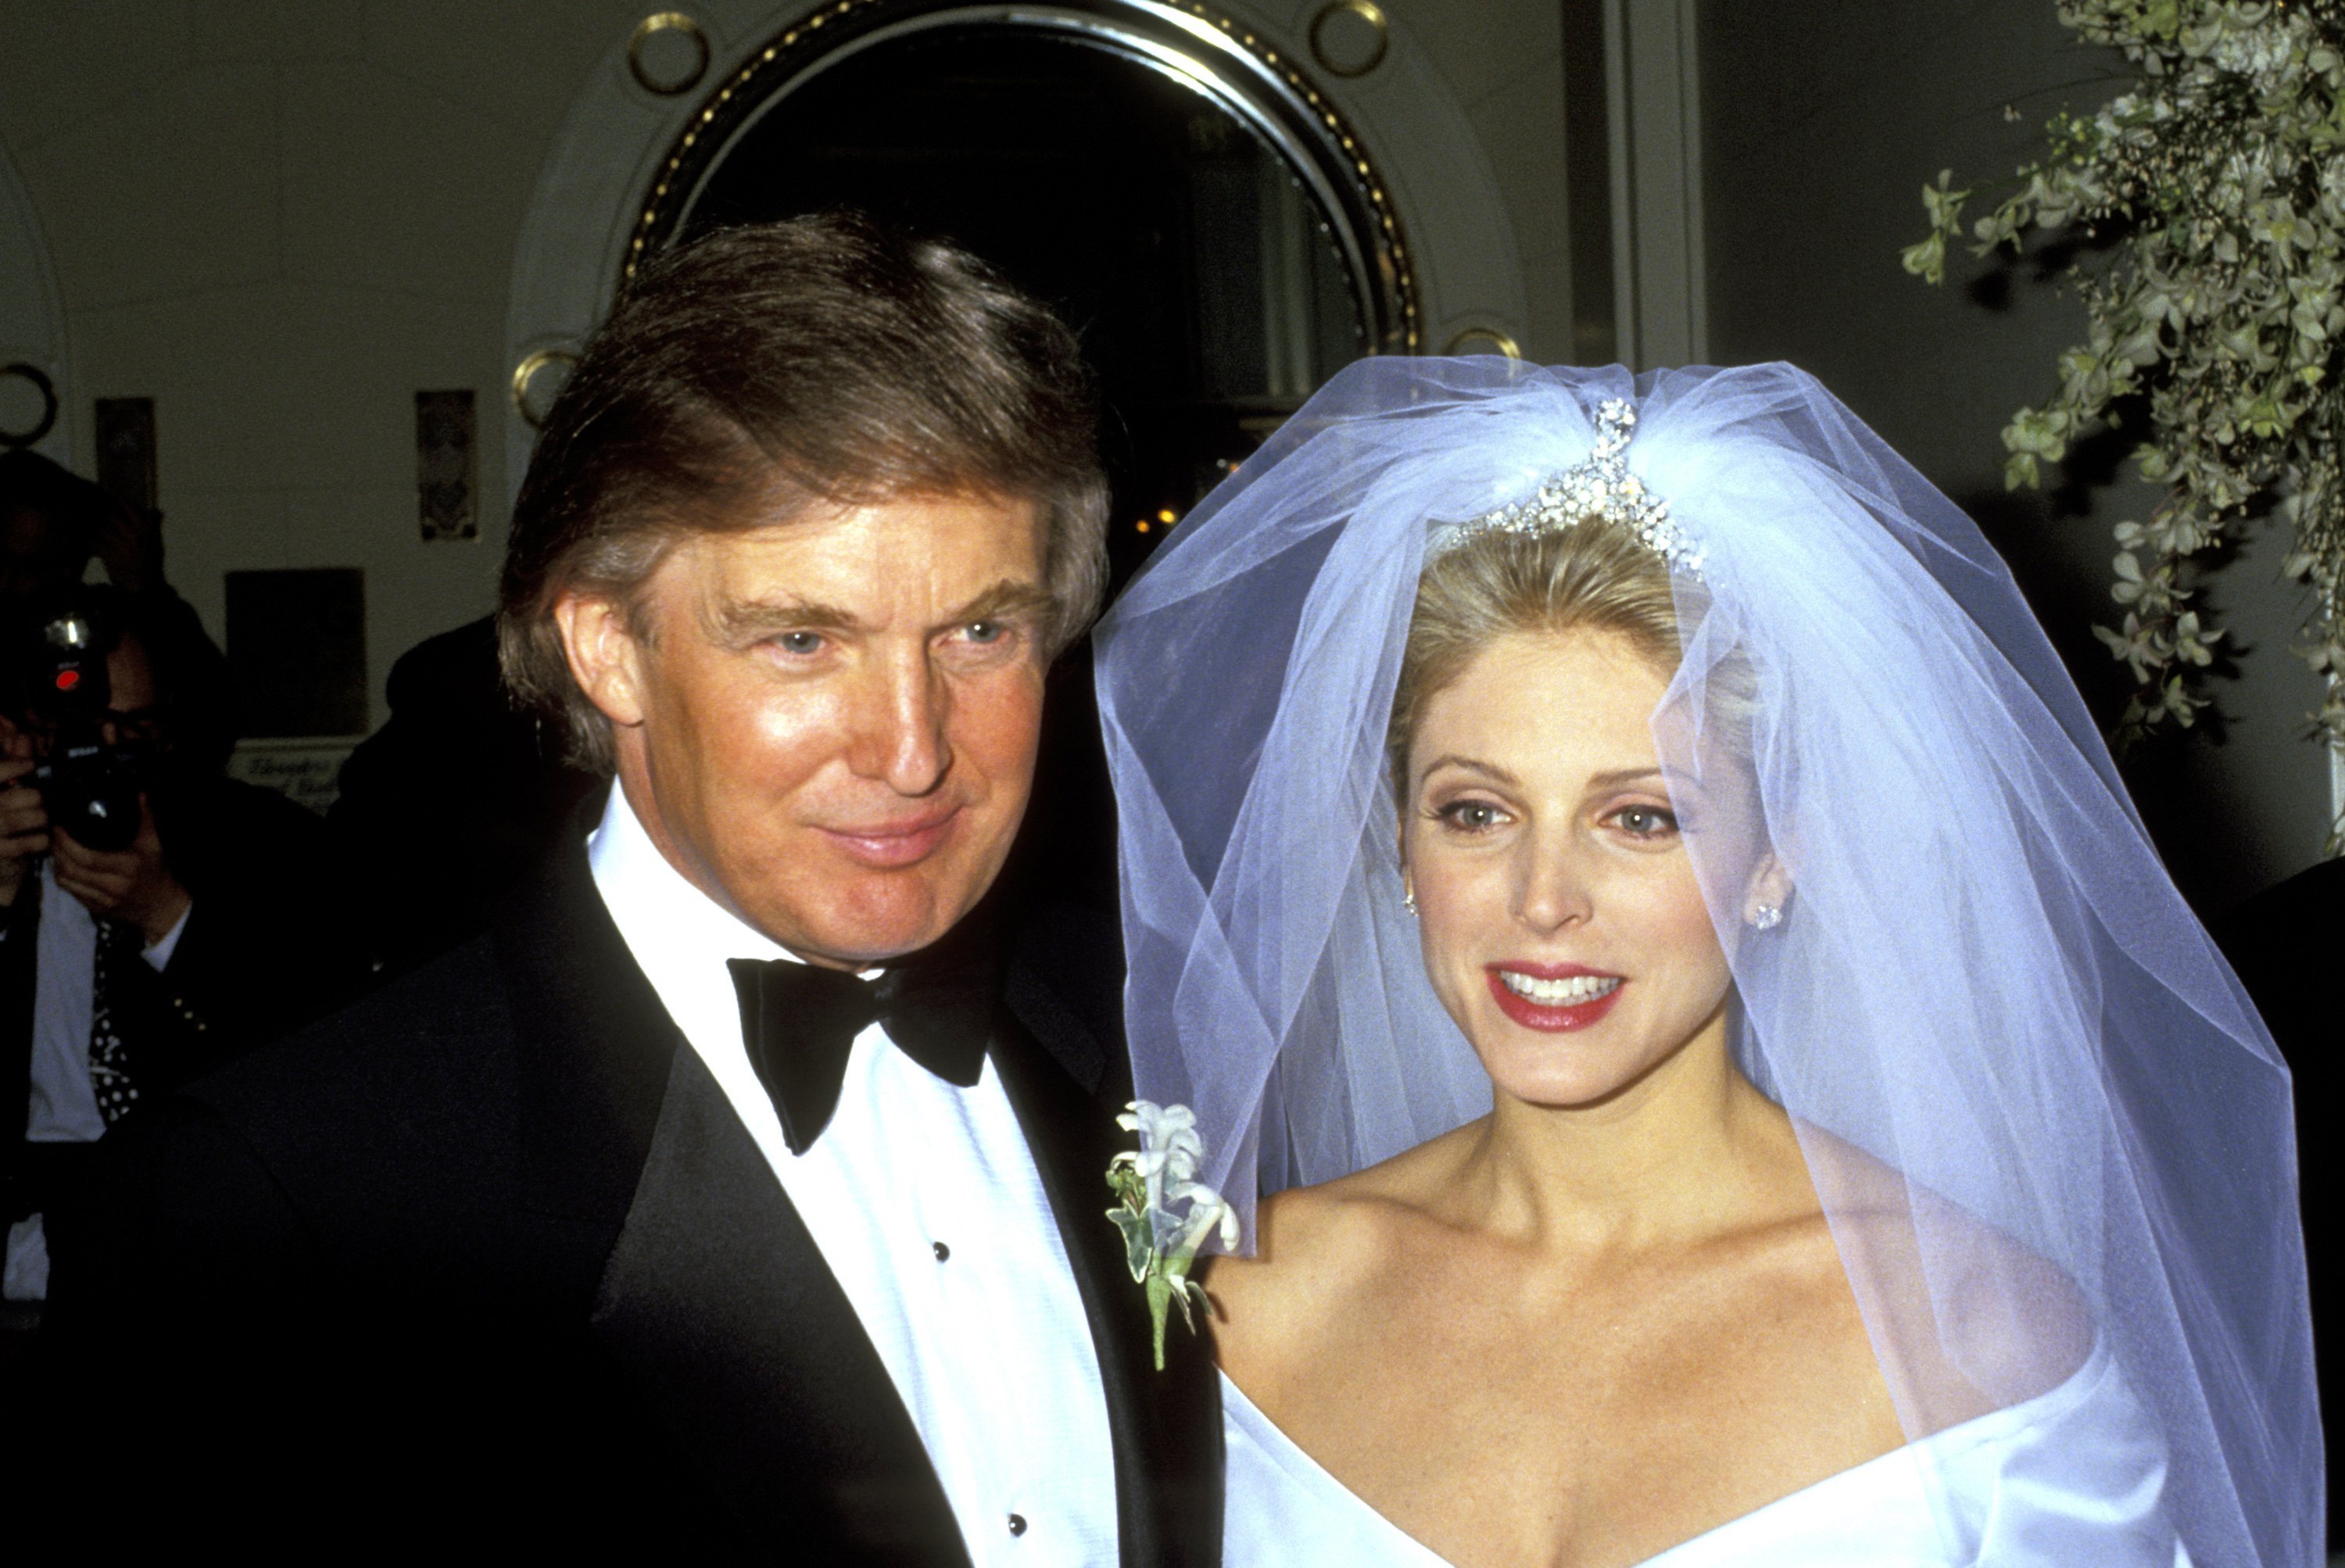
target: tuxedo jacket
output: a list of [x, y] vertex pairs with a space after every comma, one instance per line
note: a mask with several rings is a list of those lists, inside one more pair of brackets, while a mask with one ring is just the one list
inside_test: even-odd
[[[161, 1500], [162, 1534], [326, 1550], [364, 1544], [656, 1551], [664, 1561], [958, 1563], [968, 1555], [922, 1443], [872, 1344], [770, 1167], [627, 951], [573, 843], [526, 882], [489, 931], [326, 1023], [244, 1059], [107, 1138], [104, 1202], [59, 1268], [45, 1338], [45, 1428], [69, 1430], [76, 1410], [101, 1410], [110, 1487]], [[1122, 1563], [1148, 1566], [1219, 1562], [1222, 1436], [1217, 1386], [1206, 1347], [1175, 1327], [1158, 1372], [1142, 1292], [1129, 1278], [1104, 1180], [1129, 1077], [1120, 1045], [1120, 965], [1098, 918], [1014, 922], [990, 1050], [1051, 1202], [1084, 1305], [1110, 1414]]]

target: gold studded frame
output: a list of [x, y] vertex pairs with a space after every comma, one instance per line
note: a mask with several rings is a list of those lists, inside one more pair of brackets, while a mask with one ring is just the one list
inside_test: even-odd
[[630, 238], [619, 281], [623, 290], [642, 261], [668, 243], [686, 219], [698, 188], [738, 132], [801, 82], [852, 54], [932, 27], [982, 24], [1056, 32], [1161, 65], [1170, 64], [1274, 146], [1313, 191], [1343, 249], [1370, 349], [1384, 353], [1421, 351], [1419, 290], [1400, 222], [1385, 181], [1354, 127], [1298, 61], [1248, 24], [1194, 0], [1061, 0], [1055, 4], [983, 4], [964, 0], [827, 0], [755, 49], [699, 103], [659, 165]]

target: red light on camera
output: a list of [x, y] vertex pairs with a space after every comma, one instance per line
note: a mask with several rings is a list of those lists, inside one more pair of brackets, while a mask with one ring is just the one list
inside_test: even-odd
[[76, 688], [81, 683], [82, 676], [78, 670], [65, 669], [57, 672], [55, 682], [56, 689], [62, 692], [69, 692]]

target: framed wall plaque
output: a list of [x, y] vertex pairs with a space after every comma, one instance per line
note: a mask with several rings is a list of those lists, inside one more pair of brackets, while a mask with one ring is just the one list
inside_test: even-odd
[[478, 477], [475, 401], [472, 390], [415, 392], [420, 532], [426, 542], [472, 540], [478, 537]]
[[97, 484], [110, 495], [138, 514], [152, 514], [157, 507], [157, 466], [155, 404], [151, 397], [98, 398], [95, 403]]

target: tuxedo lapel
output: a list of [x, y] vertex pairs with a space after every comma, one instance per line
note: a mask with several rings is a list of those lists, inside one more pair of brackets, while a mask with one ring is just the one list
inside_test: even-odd
[[805, 1561], [918, 1564], [967, 1563], [967, 1552], [920, 1439], [868, 1337], [804, 1224], [698, 1054], [678, 1050], [639, 1187], [606, 1268], [593, 1318], [594, 1332], [755, 1539]]
[[523, 1203], [533, 1211], [589, 1220], [615, 1233], [632, 1201], [668, 1085], [674, 1056], [687, 1052], [683, 1037], [624, 942], [592, 880], [582, 840], [558, 850], [505, 906], [497, 925], [496, 951], [510, 990], [516, 1042], [519, 1149]]
[[1112, 1054], [1081, 1005], [1029, 963], [1012, 960], [993, 1042], [997, 1069], [1021, 1125], [1060, 1229], [1098, 1357], [1113, 1444], [1122, 1562], [1130, 1568], [1213, 1567], [1220, 1563], [1223, 1506], [1223, 1440], [1217, 1377], [1205, 1339], [1172, 1325], [1167, 1336], [1165, 1369], [1154, 1367], [1152, 1324], [1142, 1291], [1131, 1278], [1121, 1234], [1108, 1218], [1107, 1165], [1125, 1141], [1113, 1118], [1130, 1095], [1120, 1053]]
[[803, 1553], [805, 1560], [931, 1564], [966, 1563], [966, 1552], [920, 1441], [861, 1324], [796, 1211], [701, 1059], [683, 1038], [603, 905], [581, 846], [567, 846], [510, 905], [499, 927], [499, 954], [512, 989], [519, 1056], [521, 1196], [533, 1211], [584, 1221], [611, 1239], [590, 1252], [599, 1277], [582, 1281], [593, 1336], [616, 1370], [662, 1423], [707, 1494], [726, 1500], [743, 1538], [762, 1552]]

